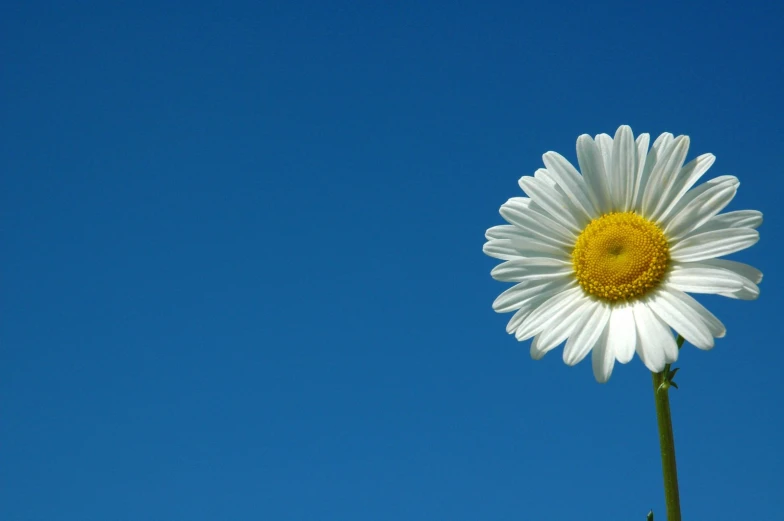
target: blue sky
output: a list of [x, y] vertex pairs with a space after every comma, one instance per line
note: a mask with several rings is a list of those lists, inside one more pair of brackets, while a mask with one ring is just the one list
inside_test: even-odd
[[555, 149], [574, 161], [575, 138], [631, 125], [635, 132], [689, 134], [692, 156], [711, 151], [718, 159], [708, 175], [737, 174], [742, 186], [730, 209], [758, 208], [766, 214], [759, 245], [733, 257], [758, 266], [766, 275], [758, 302], [701, 298], [729, 328], [712, 353], [685, 346], [673, 406], [684, 519], [775, 519], [784, 511], [781, 318], [780, 235], [783, 68], [780, 3], [318, 2], [218, 2], [12, 2], [0, 14], [0, 222], [2, 257], [0, 381], [0, 513], [8, 521], [415, 520], [643, 519], [651, 506], [663, 517], [663, 495], [650, 375], [639, 360], [617, 367], [608, 385], [595, 384], [589, 362], [566, 368], [558, 351], [537, 363], [504, 329], [508, 316], [494, 314], [490, 304], [505, 287], [488, 276], [496, 262], [481, 253], [485, 229], [502, 222], [497, 207], [519, 193], [517, 179], [541, 167], [541, 153]]

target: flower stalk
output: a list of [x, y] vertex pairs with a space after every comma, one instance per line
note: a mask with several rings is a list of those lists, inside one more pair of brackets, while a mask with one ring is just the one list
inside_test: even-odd
[[[669, 388], [678, 386], [672, 381], [678, 369], [671, 370], [669, 363], [661, 373], [653, 373], [653, 384], [661, 453], [667, 521], [681, 521], [680, 503], [674, 440], [669, 398]], [[678, 348], [682, 346], [684, 339], [679, 335], [677, 340]]]

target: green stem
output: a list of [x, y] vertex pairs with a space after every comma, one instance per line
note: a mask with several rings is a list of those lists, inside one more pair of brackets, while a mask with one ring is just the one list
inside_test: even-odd
[[[669, 365], [663, 372], [653, 374], [653, 384], [660, 442], [664, 486], [667, 517], [667, 521], [681, 521], [680, 502], [677, 475], [675, 449], [669, 399], [670, 377]], [[682, 345], [683, 339], [678, 337], [678, 347]]]

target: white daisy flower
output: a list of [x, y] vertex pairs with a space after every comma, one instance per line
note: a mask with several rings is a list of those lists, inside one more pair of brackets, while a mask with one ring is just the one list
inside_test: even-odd
[[678, 348], [670, 327], [699, 349], [710, 349], [725, 332], [724, 324], [686, 292], [715, 294], [746, 300], [758, 298], [762, 273], [751, 266], [718, 258], [749, 247], [758, 242], [762, 213], [750, 209], [718, 214], [733, 198], [740, 183], [735, 176], [721, 176], [692, 188], [716, 159], [712, 154], [704, 154], [684, 165], [689, 146], [689, 137], [662, 133], [649, 151], [649, 134], [633, 137], [631, 127], [621, 126], [614, 135], [580, 136], [577, 141], [577, 157], [582, 175], [560, 154], [548, 151], [542, 158], [546, 167], [518, 180], [528, 197], [512, 197], [499, 211], [509, 225], [494, 226], [486, 232], [485, 254], [505, 261], [490, 272], [495, 280], [518, 283], [497, 297], [492, 307], [498, 312], [515, 312], [506, 329], [520, 341], [531, 339], [531, 356], [537, 360], [566, 340], [562, 358], [569, 366], [579, 363], [591, 350], [594, 374], [599, 383], [608, 381], [615, 362], [628, 363], [636, 352], [649, 370], [659, 372], [678, 358]]

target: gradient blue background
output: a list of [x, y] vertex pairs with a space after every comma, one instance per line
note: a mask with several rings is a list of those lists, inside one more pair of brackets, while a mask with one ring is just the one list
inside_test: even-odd
[[702, 299], [729, 327], [710, 354], [685, 347], [673, 407], [685, 519], [726, 521], [784, 519], [781, 309], [782, 130], [784, 41], [781, 2], [690, 3], [274, 2], [124, 2], [14, 2], [1, 8], [0, 243], [2, 261], [0, 375], [0, 518], [11, 521], [384, 520], [641, 520], [652, 506], [664, 520], [660, 462], [649, 373], [638, 360], [616, 369], [609, 385], [595, 384], [588, 360], [571, 369], [562, 363], [560, 349], [539, 363], [503, 329], [509, 316], [496, 315], [489, 305], [505, 287], [488, 276], [496, 261], [481, 254], [484, 230], [501, 222], [497, 207], [519, 192], [516, 179], [541, 167], [541, 153], [557, 149], [573, 160], [577, 135], [613, 132], [620, 123], [655, 136], [664, 131], [693, 136], [690, 158], [708, 151], [719, 157], [708, 175], [736, 174], [743, 184], [730, 209], [757, 208], [766, 214], [759, 245], [736, 256], [767, 273], [758, 302]]

